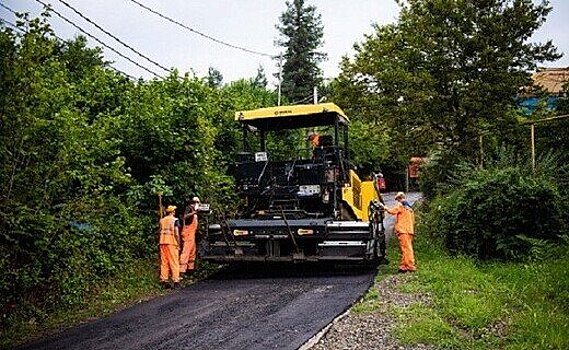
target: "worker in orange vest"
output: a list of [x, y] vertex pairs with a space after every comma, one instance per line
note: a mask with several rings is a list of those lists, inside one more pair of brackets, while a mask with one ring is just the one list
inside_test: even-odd
[[412, 272], [416, 270], [413, 248], [412, 243], [414, 235], [414, 211], [406, 200], [406, 195], [402, 192], [398, 192], [395, 197], [397, 204], [392, 208], [388, 208], [380, 203], [381, 206], [390, 214], [394, 215], [396, 220], [395, 227], [395, 232], [399, 241], [399, 244], [401, 252], [401, 259], [399, 267], [399, 272], [403, 273], [406, 272]]
[[319, 134], [315, 132], [310, 132], [307, 139], [309, 141], [313, 149], [319, 147], [320, 145], [320, 136]]
[[185, 274], [189, 274], [194, 273], [196, 256], [196, 235], [198, 224], [197, 206], [198, 206], [201, 200], [197, 197], [193, 197], [186, 208], [183, 219], [184, 224], [182, 232], [183, 248], [180, 260], [180, 273]]
[[160, 256], [161, 260], [160, 277], [160, 283], [165, 286], [169, 286], [168, 281], [170, 274], [175, 288], [179, 286], [180, 279], [179, 256], [180, 237], [179, 232], [180, 225], [178, 220], [175, 216], [176, 206], [171, 205], [167, 207], [166, 211], [168, 215], [160, 220]]
[[324, 153], [321, 147], [321, 136], [316, 132], [310, 132], [308, 135], [307, 140], [312, 148], [312, 159], [313, 159], [317, 160], [322, 158]]

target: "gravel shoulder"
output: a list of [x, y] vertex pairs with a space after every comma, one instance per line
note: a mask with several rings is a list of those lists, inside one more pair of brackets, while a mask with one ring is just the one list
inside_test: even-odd
[[[375, 281], [368, 293], [378, 295], [371, 302], [363, 300], [360, 305], [353, 307], [335, 321], [322, 336], [318, 342], [308, 349], [315, 350], [355, 349], [414, 350], [427, 350], [434, 349], [434, 347], [421, 344], [406, 346], [398, 343], [394, 335], [397, 322], [397, 317], [393, 313], [393, 306], [406, 308], [417, 303], [430, 304], [430, 299], [428, 295], [402, 293], [399, 286], [416, 277], [412, 274], [397, 274], [395, 275], [387, 275]], [[384, 222], [388, 239], [393, 236], [394, 218], [388, 214]], [[394, 193], [388, 193], [383, 195], [387, 206], [395, 205]], [[412, 203], [421, 199], [421, 195], [417, 193], [408, 193], [408, 200]], [[397, 264], [397, 260], [390, 263]]]
[[412, 294], [403, 293], [399, 290], [399, 286], [414, 278], [412, 274], [400, 274], [396, 275], [390, 275], [377, 282], [371, 287], [370, 292], [376, 292], [379, 296], [367, 308], [355, 313], [356, 308], [352, 308], [345, 316], [335, 322], [324, 336], [310, 349], [315, 350], [375, 349], [392, 350], [427, 350], [434, 349], [434, 347], [422, 344], [407, 346], [398, 343], [394, 335], [397, 319], [392, 310], [393, 306], [406, 308], [416, 303], [430, 304], [430, 299], [428, 295]]

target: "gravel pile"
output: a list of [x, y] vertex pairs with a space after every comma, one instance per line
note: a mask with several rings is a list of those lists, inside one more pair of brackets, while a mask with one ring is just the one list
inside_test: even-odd
[[376, 282], [372, 288], [376, 289], [379, 295], [377, 302], [378, 307], [372, 312], [359, 313], [349, 312], [330, 327], [327, 332], [310, 350], [350, 349], [421, 350], [430, 350], [435, 348], [431, 346], [422, 344], [410, 346], [399, 345], [392, 334], [396, 324], [396, 318], [390, 314], [390, 307], [395, 306], [406, 307], [419, 302], [426, 304], [430, 303], [430, 295], [408, 294], [400, 292], [398, 286], [413, 278], [413, 274], [399, 274], [386, 277], [381, 282]]

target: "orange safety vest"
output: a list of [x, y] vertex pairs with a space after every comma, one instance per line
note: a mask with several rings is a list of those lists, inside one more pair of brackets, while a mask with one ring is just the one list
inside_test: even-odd
[[173, 245], [178, 246], [178, 241], [175, 234], [176, 232], [175, 222], [177, 219], [173, 216], [166, 216], [160, 220], [160, 244]]
[[313, 148], [319, 147], [320, 145], [320, 135], [316, 134], [314, 134], [310, 141]]

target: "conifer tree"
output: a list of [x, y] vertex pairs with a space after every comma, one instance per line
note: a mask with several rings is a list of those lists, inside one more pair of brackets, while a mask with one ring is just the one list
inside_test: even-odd
[[323, 45], [323, 27], [320, 14], [316, 12], [316, 6], [306, 5], [304, 0], [285, 1], [287, 8], [279, 18], [280, 23], [276, 27], [281, 35], [276, 44], [284, 49], [282, 72], [282, 94], [292, 103], [304, 102], [309, 100], [315, 86], [319, 86], [322, 81], [322, 71], [317, 65], [326, 59], [326, 54], [317, 50]]

